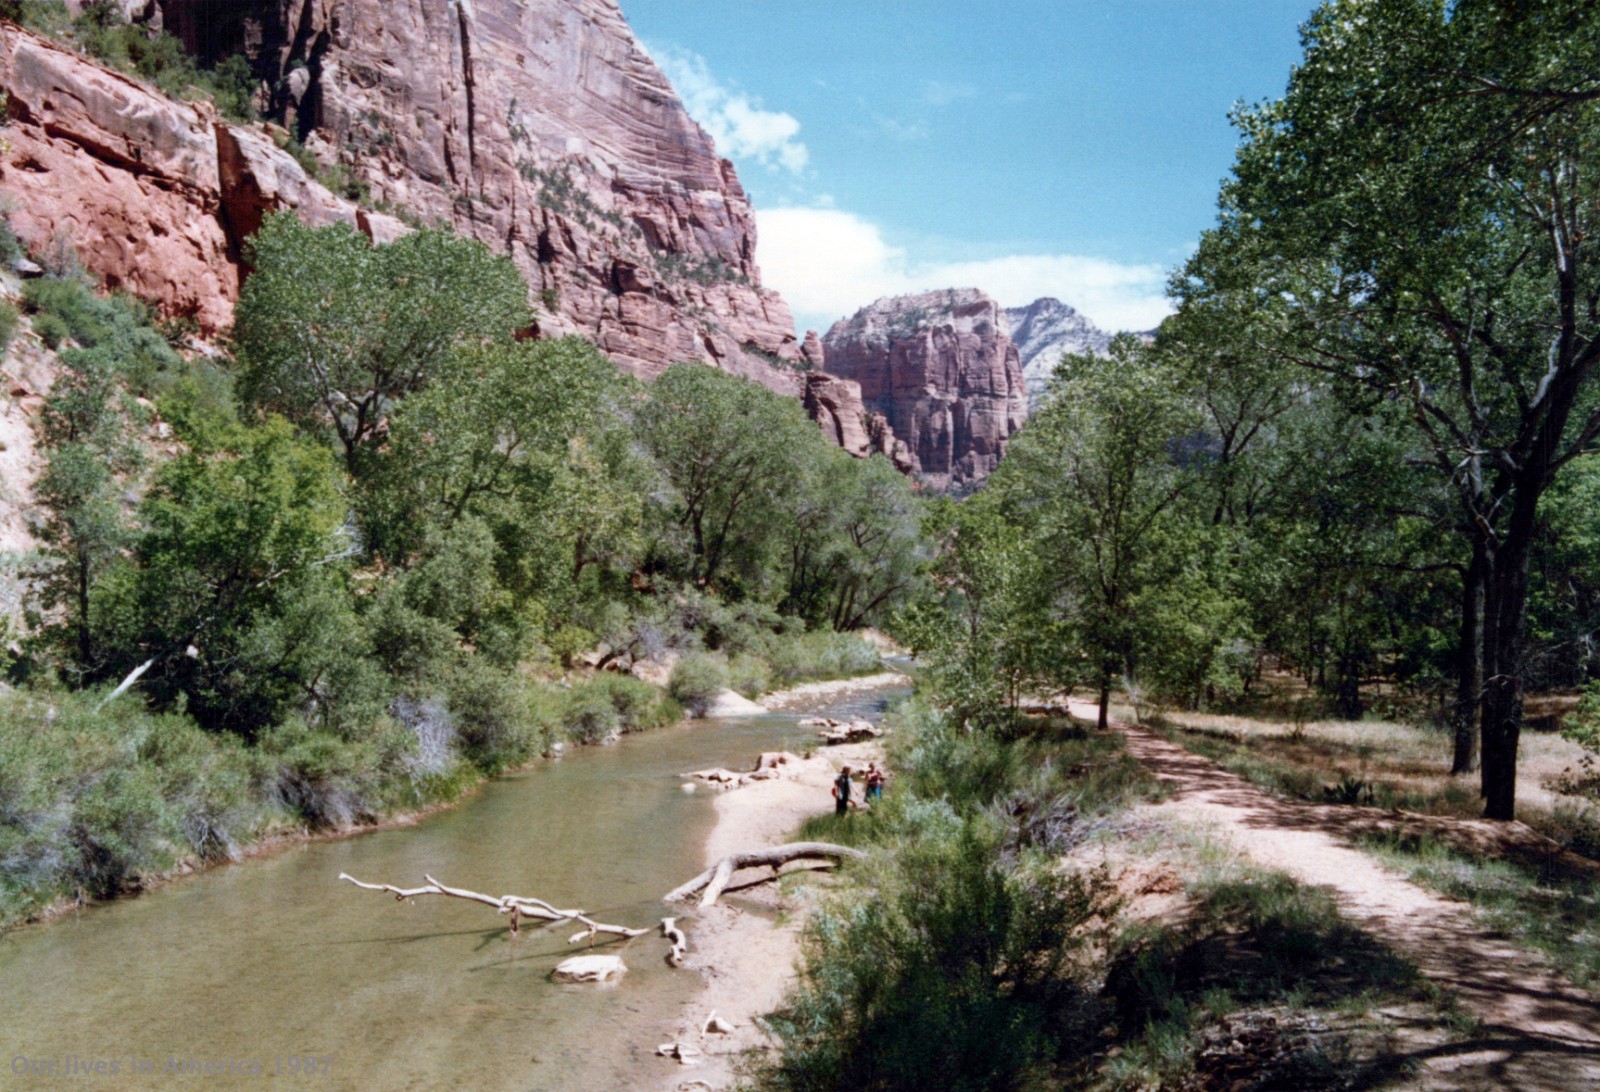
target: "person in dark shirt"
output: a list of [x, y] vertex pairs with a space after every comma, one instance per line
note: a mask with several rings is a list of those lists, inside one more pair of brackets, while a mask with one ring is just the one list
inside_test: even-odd
[[846, 765], [833, 783], [832, 793], [836, 804], [836, 816], [842, 816], [846, 814], [850, 805], [851, 784], [850, 777], [851, 769]]

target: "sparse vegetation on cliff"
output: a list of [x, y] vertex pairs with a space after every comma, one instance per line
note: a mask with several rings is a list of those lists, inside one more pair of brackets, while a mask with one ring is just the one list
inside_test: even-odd
[[0, 16], [69, 45], [110, 66], [146, 80], [173, 98], [188, 98], [196, 92], [210, 98], [225, 116], [237, 122], [251, 122], [257, 118], [254, 102], [257, 80], [244, 57], [233, 54], [207, 70], [198, 66], [178, 38], [168, 33], [129, 24], [120, 6], [111, 0], [96, 0], [83, 4], [75, 18], [61, 0], [7, 0], [0, 4]]

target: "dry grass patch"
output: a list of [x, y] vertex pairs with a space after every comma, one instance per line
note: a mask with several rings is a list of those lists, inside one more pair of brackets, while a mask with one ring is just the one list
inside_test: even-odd
[[[1476, 775], [1455, 777], [1450, 774], [1452, 737], [1440, 728], [1372, 715], [1356, 722], [1326, 716], [1326, 706], [1295, 677], [1278, 674], [1267, 676], [1265, 691], [1232, 713], [1165, 711], [1151, 719], [1175, 741], [1281, 796], [1320, 803], [1362, 804], [1456, 818], [1474, 818], [1483, 812]], [[1560, 717], [1570, 711], [1576, 695], [1556, 694], [1529, 699], [1529, 726], [1522, 735], [1518, 775], [1518, 811], [1525, 822], [1569, 848], [1592, 856], [1600, 846], [1600, 809], [1592, 798], [1561, 791], [1563, 775], [1577, 768], [1584, 751], [1552, 730]], [[1398, 710], [1402, 704], [1393, 700], [1374, 704]]]

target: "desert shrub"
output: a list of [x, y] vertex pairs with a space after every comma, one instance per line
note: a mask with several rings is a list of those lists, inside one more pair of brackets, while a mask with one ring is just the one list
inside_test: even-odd
[[138, 746], [138, 760], [155, 771], [161, 795], [174, 810], [188, 850], [207, 860], [236, 858], [242, 844], [248, 840], [261, 816], [261, 804], [251, 793], [252, 763], [246, 747], [236, 737], [207, 733], [183, 716], [162, 716], [159, 728], [147, 734]]
[[758, 1077], [761, 1087], [787, 1090], [990, 1089], [1048, 1085], [1062, 1067], [1092, 1047], [1097, 1011], [1093, 991], [1075, 966], [1075, 956], [1099, 935], [1092, 923], [1105, 917], [1114, 904], [1110, 882], [1102, 874], [1066, 876], [1048, 866], [1008, 869], [997, 859], [994, 844], [968, 823], [954, 839], [929, 841], [901, 853], [893, 863], [875, 861], [880, 897], [842, 901], [819, 913], [807, 932], [802, 986], [765, 1022], [782, 1043], [781, 1055]]
[[617, 713], [622, 731], [632, 732], [662, 727], [675, 723], [682, 718], [682, 710], [678, 703], [658, 688], [631, 676], [603, 672], [589, 680], [585, 687], [606, 696]]
[[24, 288], [25, 308], [35, 314], [34, 330], [53, 349], [69, 336], [85, 349], [103, 351], [115, 364], [115, 370], [136, 393], [151, 395], [165, 391], [193, 370], [154, 327], [154, 315], [139, 301], [123, 296], [102, 297], [81, 280], [73, 278], [42, 278], [27, 282]]
[[463, 754], [484, 772], [494, 773], [527, 761], [543, 751], [547, 743], [537, 724], [529, 718], [525, 684], [512, 673], [495, 668], [475, 657], [462, 657], [444, 677], [443, 689], [449, 709], [455, 720]]
[[761, 657], [745, 653], [739, 653], [730, 658], [728, 670], [730, 688], [753, 700], [769, 688], [771, 673], [770, 665]]
[[771, 664], [774, 681], [784, 685], [815, 679], [840, 678], [871, 673], [881, 669], [881, 658], [875, 648], [856, 635], [823, 630], [780, 637], [773, 641], [767, 657]]
[[71, 337], [71, 329], [63, 319], [53, 314], [43, 314], [36, 317], [33, 322], [34, 332], [48, 349], [55, 350]]
[[19, 312], [15, 305], [8, 301], [0, 300], [0, 355], [4, 354], [9, 347], [16, 332], [19, 320]]
[[570, 692], [567, 708], [563, 717], [563, 723], [570, 738], [579, 743], [597, 743], [613, 732], [620, 732], [622, 721], [608, 694], [599, 688], [590, 686], [579, 686]]
[[261, 800], [252, 783], [253, 764], [241, 743], [208, 735], [185, 716], [147, 714], [130, 698], [102, 707], [103, 692], [0, 694], [0, 923], [20, 919], [61, 896], [102, 897], [137, 885], [144, 875], [167, 868], [189, 853], [206, 858], [225, 856], [253, 833], [264, 815]]
[[[9, 268], [27, 256], [26, 248], [10, 224], [8, 212], [4, 204], [0, 204], [0, 263]], [[0, 108], [5, 107], [6, 97], [0, 94]]]
[[70, 870], [71, 880], [87, 895], [98, 898], [118, 893], [145, 869], [169, 867], [172, 862], [169, 839], [165, 838], [167, 816], [153, 769], [145, 766], [129, 765], [108, 768], [75, 800], [69, 822], [69, 833], [78, 855]]
[[671, 673], [668, 690], [671, 696], [693, 715], [702, 715], [717, 693], [728, 688], [729, 679], [727, 663], [721, 656], [703, 653], [690, 653], [679, 659]]
[[380, 813], [382, 795], [377, 776], [377, 757], [370, 744], [343, 740], [329, 733], [317, 731], [301, 720], [290, 720], [262, 735], [258, 742], [262, 784], [293, 815], [314, 829], [343, 829], [374, 818]]

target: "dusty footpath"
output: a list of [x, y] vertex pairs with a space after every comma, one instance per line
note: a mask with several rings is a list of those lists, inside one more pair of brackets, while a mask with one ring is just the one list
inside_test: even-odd
[[[721, 901], [705, 910], [686, 903], [680, 919], [690, 941], [686, 966], [704, 977], [707, 987], [681, 1009], [675, 1027], [663, 1029], [662, 1042], [676, 1041], [701, 1051], [697, 1064], [688, 1065], [661, 1057], [662, 1088], [679, 1090], [732, 1088], [740, 1054], [769, 1043], [756, 1018], [777, 1008], [795, 979], [800, 950], [799, 933], [803, 917], [772, 882], [740, 887], [767, 875], [766, 869], [737, 873]], [[882, 760], [876, 742], [819, 748], [814, 757], [789, 764], [783, 778], [758, 781], [719, 792], [715, 801], [716, 822], [705, 847], [707, 867], [729, 854], [791, 841], [804, 820], [832, 810], [831, 784], [840, 766], [862, 769], [869, 760]], [[763, 698], [763, 703], [778, 709], [811, 703], [840, 693], [903, 684], [904, 676], [886, 675], [811, 686]], [[707, 1033], [704, 1028], [712, 1012], [732, 1025], [731, 1034]], [[695, 791], [719, 791], [699, 784]], [[751, 767], [759, 756], [746, 756]]]
[[[1129, 752], [1173, 788], [1172, 797], [1144, 814], [1203, 824], [1261, 865], [1286, 872], [1301, 882], [1328, 890], [1349, 920], [1411, 961], [1481, 1023], [1476, 1033], [1459, 1042], [1417, 1052], [1412, 1058], [1419, 1071], [1408, 1086], [1433, 1092], [1489, 1092], [1506, 1088], [1534, 1092], [1600, 1091], [1600, 999], [1568, 982], [1543, 958], [1520, 948], [1475, 922], [1469, 906], [1424, 889], [1348, 844], [1352, 809], [1322, 808], [1278, 800], [1206, 760], [1133, 725], [1112, 722], [1125, 735]], [[1094, 710], [1087, 703], [1072, 702], [1073, 714], [1090, 720]]]

